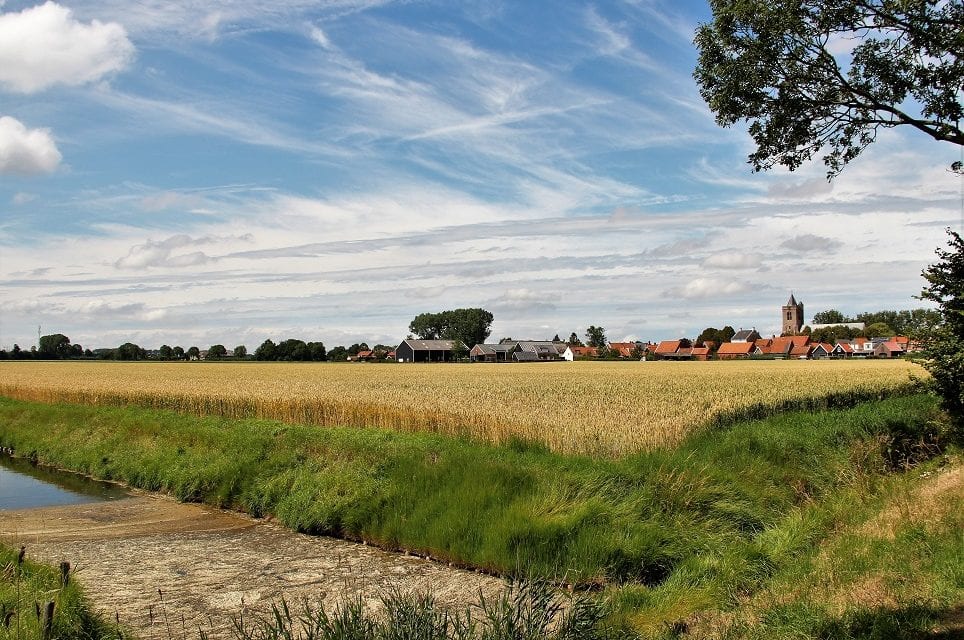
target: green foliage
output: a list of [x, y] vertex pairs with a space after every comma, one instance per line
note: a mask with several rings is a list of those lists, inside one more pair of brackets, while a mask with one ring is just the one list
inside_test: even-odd
[[697, 339], [695, 343], [701, 345], [708, 341], [714, 342], [717, 349], [720, 345], [731, 340], [736, 332], [732, 326], [727, 325], [721, 329], [717, 329], [713, 327], [709, 327], [703, 330]]
[[964, 242], [959, 234], [948, 229], [950, 249], [937, 249], [939, 261], [924, 270], [923, 276], [928, 283], [919, 297], [939, 304], [941, 321], [934, 323], [922, 335], [922, 353], [925, 365], [933, 377], [935, 386], [945, 408], [960, 426], [964, 426]]
[[379, 615], [367, 611], [359, 598], [348, 600], [329, 608], [322, 603], [314, 606], [305, 601], [300, 612], [294, 614], [285, 599], [273, 606], [271, 614], [251, 619], [235, 618], [234, 635], [239, 640], [298, 639], [349, 640], [592, 640], [613, 637], [601, 623], [603, 608], [593, 599], [584, 595], [561, 596], [544, 580], [510, 581], [507, 589], [493, 601], [482, 600], [476, 607], [480, 612], [479, 619], [473, 618], [471, 609], [457, 611], [443, 608], [431, 594], [388, 592], [380, 597], [385, 612]]
[[256, 350], [254, 356], [257, 361], [324, 361], [328, 359], [328, 354], [322, 342], [306, 342], [296, 339], [288, 339], [276, 344], [271, 339], [266, 339]]
[[[700, 26], [694, 41], [701, 52], [695, 74], [702, 96], [724, 127], [746, 120], [757, 148], [748, 158], [755, 170], [765, 170], [779, 164], [794, 170], [823, 149], [829, 178], [835, 175], [875, 139], [877, 130], [905, 124], [941, 141], [964, 145], [964, 133], [959, 126], [964, 117], [960, 88], [964, 83], [964, 59], [960, 55], [964, 16], [964, 3], [885, 0], [827, 2], [823, 0], [711, 0], [714, 22]], [[853, 45], [847, 53], [835, 49], [841, 41]]]
[[225, 346], [221, 344], [216, 344], [211, 346], [208, 350], [207, 354], [207, 358], [218, 360], [224, 357], [227, 355], [227, 350]]
[[495, 317], [489, 312], [480, 308], [462, 308], [436, 313], [423, 313], [416, 316], [409, 325], [409, 330], [420, 339], [426, 340], [439, 339], [457, 340], [468, 347], [485, 342], [491, 333], [490, 327]]
[[[87, 640], [95, 638], [102, 640], [122, 639], [126, 636], [121, 630], [103, 621], [91, 612], [89, 604], [74, 580], [70, 565], [66, 562], [57, 568], [32, 562], [22, 550], [15, 550], [0, 544], [0, 640], [17, 640], [29, 638], [68, 640]], [[52, 617], [47, 616], [52, 611]]]
[[247, 347], [244, 345], [239, 345], [234, 348], [232, 352], [233, 356], [237, 359], [243, 359], [247, 357]]
[[[809, 335], [813, 342], [821, 342], [831, 344], [835, 344], [837, 340], [846, 340], [858, 337], [873, 337], [867, 336], [865, 330], [854, 329], [844, 326], [831, 326], [809, 331]], [[893, 333], [888, 333], [887, 336], [893, 336]]]
[[587, 346], [599, 349], [605, 349], [607, 345], [608, 341], [603, 327], [597, 327], [591, 324], [586, 330]]
[[839, 311], [835, 309], [831, 309], [814, 314], [813, 319], [813, 324], [842, 324], [850, 321]]
[[114, 360], [124, 360], [131, 361], [146, 359], [146, 351], [138, 345], [129, 342], [121, 345], [111, 353]]
[[66, 336], [60, 333], [56, 334], [42, 336], [39, 340], [39, 356], [47, 358], [68, 358], [73, 354], [70, 339]]
[[[802, 498], [796, 487], [807, 486], [806, 499], [818, 499], [853, 481], [858, 451], [872, 451], [870, 462], [860, 462], [856, 474], [887, 472], [881, 438], [901, 428], [903, 437], [927, 422], [935, 407], [927, 396], [910, 396], [841, 411], [791, 413], [705, 432], [671, 451], [654, 451], [614, 461], [551, 454], [544, 447], [492, 446], [439, 436], [374, 430], [290, 426], [268, 421], [195, 418], [161, 411], [37, 404], [0, 400], [0, 444], [52, 464], [148, 489], [261, 515], [272, 514], [296, 530], [361, 538], [503, 573], [512, 573], [523, 558], [528, 572], [583, 584], [625, 581], [657, 585], [685, 566], [693, 581], [708, 581], [716, 572], [700, 564], [719, 554], [743, 554], [750, 563], [755, 537], [794, 510]], [[725, 579], [726, 589], [739, 587], [749, 576], [739, 569]]]

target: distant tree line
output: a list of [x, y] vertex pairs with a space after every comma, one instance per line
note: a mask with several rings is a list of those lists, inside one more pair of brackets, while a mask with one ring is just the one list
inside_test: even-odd
[[[940, 312], [933, 309], [920, 308], [911, 310], [888, 310], [860, 313], [852, 317], [846, 316], [838, 310], [832, 309], [816, 313], [813, 318], [813, 324], [835, 325], [807, 331], [809, 327], [804, 327], [804, 333], [808, 333], [813, 341], [832, 343], [836, 340], [860, 337], [873, 338], [900, 335], [916, 337], [927, 331], [928, 327], [940, 321]], [[854, 329], [844, 326], [845, 323], [864, 323], [865, 329]]]

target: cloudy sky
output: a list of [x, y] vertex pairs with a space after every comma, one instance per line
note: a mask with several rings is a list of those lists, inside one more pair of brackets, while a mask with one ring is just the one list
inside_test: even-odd
[[693, 29], [710, 18], [705, 1], [634, 0], [594, 2], [390, 0], [164, 0], [93, 0], [38, 3], [0, 0], [0, 347], [35, 345], [38, 326], [92, 348], [132, 341], [142, 345], [257, 345], [267, 338], [299, 337], [328, 344], [399, 341], [415, 313], [478, 305], [494, 312], [493, 337], [544, 338], [602, 325], [611, 339], [694, 336], [705, 326], [757, 327], [765, 335], [779, 330], [779, 310], [792, 290], [811, 314], [832, 307], [848, 312], [919, 306], [920, 272], [945, 240], [944, 227], [961, 227], [962, 182], [946, 170], [961, 151], [913, 132], [889, 131], [830, 185], [819, 162], [796, 172], [753, 173], [746, 161], [751, 142], [743, 129], [718, 129], [694, 86]]

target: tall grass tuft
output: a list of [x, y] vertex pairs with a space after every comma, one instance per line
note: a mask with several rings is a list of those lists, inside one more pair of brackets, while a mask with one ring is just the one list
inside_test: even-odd
[[[236, 640], [600, 640], [614, 637], [615, 631], [604, 624], [604, 605], [586, 595], [564, 595], [553, 589], [547, 581], [536, 579], [511, 580], [502, 594], [494, 600], [481, 599], [478, 604], [460, 611], [443, 608], [431, 595], [390, 591], [381, 596], [381, 611], [367, 611], [357, 597], [329, 607], [323, 603], [314, 606], [303, 601], [301, 611], [295, 614], [285, 600], [273, 605], [271, 613], [250, 619], [234, 618], [233, 632]], [[473, 608], [478, 614], [473, 619]]]

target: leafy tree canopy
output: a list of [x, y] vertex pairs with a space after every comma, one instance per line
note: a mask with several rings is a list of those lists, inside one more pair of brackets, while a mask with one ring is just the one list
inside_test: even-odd
[[597, 327], [591, 324], [587, 329], [585, 334], [587, 339], [588, 346], [600, 349], [607, 347], [607, 339], [604, 327]]
[[72, 354], [71, 344], [69, 338], [62, 334], [59, 333], [42, 336], [39, 340], [39, 353], [41, 357], [50, 358], [69, 358]]
[[699, 27], [695, 40], [700, 53], [695, 75], [703, 97], [723, 127], [746, 121], [757, 148], [748, 158], [755, 170], [765, 170], [779, 164], [794, 170], [822, 150], [830, 179], [875, 139], [878, 129], [907, 125], [941, 141], [964, 145], [962, 92], [964, 63], [958, 56], [964, 47], [964, 4], [958, 0], [710, 0], [714, 21]]
[[940, 318], [930, 324], [927, 331], [922, 332], [922, 343], [925, 365], [933, 376], [935, 386], [945, 408], [959, 426], [964, 426], [964, 243], [960, 235], [948, 229], [950, 240], [950, 249], [937, 249], [939, 260], [922, 273], [928, 284], [921, 293], [921, 299], [938, 303]]
[[716, 349], [724, 342], [728, 342], [732, 339], [736, 332], [732, 326], [728, 325], [721, 329], [717, 329], [713, 327], [708, 327], [701, 332], [696, 341], [697, 344], [702, 344], [708, 341], [713, 342]]
[[208, 350], [207, 357], [213, 359], [218, 359], [222, 358], [227, 355], [227, 350], [225, 346], [221, 344], [216, 344], [211, 346]]
[[409, 329], [414, 335], [423, 340], [440, 339], [457, 340], [470, 347], [485, 342], [491, 333], [491, 327], [494, 317], [490, 312], [480, 308], [462, 308], [436, 313], [424, 313], [417, 315], [409, 325]]
[[835, 309], [831, 309], [814, 314], [813, 321], [816, 324], [841, 324], [850, 322], [841, 312]]

